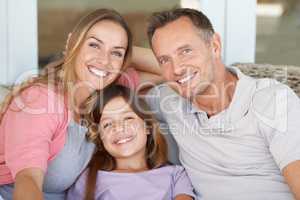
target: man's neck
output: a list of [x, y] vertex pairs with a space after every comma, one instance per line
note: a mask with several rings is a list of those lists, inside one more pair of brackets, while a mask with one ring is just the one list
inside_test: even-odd
[[224, 73], [221, 73], [216, 79], [211, 86], [210, 86], [200, 95], [199, 95], [193, 100], [193, 104], [198, 108], [203, 111], [207, 113], [208, 117], [210, 117], [219, 113], [228, 108], [232, 100], [235, 91], [236, 85], [238, 78], [233, 74], [227, 70], [224, 70]]

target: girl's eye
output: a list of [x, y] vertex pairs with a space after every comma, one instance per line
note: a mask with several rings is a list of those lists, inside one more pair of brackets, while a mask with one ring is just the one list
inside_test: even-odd
[[90, 47], [99, 49], [100, 48], [99, 44], [95, 43], [96, 42], [93, 42], [89, 43], [89, 45]]
[[118, 51], [114, 51], [113, 50], [112, 55], [122, 58], [123, 57], [123, 53], [122, 53]]
[[133, 118], [135, 117], [127, 116], [129, 117], [125, 117], [124, 120], [127, 121], [135, 119]]
[[104, 129], [108, 128], [112, 126], [112, 123], [110, 122], [106, 123], [105, 123], [102, 125], [103, 129]]

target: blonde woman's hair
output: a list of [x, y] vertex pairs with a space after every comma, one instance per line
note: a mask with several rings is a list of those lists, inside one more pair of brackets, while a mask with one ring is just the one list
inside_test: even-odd
[[[48, 87], [53, 88], [55, 92], [63, 95], [70, 94], [72, 85], [75, 84], [76, 79], [76, 75], [74, 67], [75, 60], [82, 45], [84, 43], [87, 32], [98, 22], [104, 20], [110, 20], [120, 25], [126, 31], [128, 40], [128, 44], [126, 52], [122, 69], [128, 64], [130, 55], [132, 50], [132, 35], [127, 24], [120, 14], [114, 10], [106, 9], [99, 9], [90, 13], [81, 19], [75, 27], [72, 32], [68, 40], [64, 57], [47, 65], [39, 74], [39, 75], [26, 81], [19, 85], [15, 85], [10, 87], [11, 91], [0, 105], [0, 124], [3, 117], [13, 99], [19, 95], [25, 90], [30, 87], [36, 85], [44, 85]], [[89, 98], [88, 100], [83, 103], [85, 108], [89, 108], [89, 105], [93, 105], [93, 101], [97, 100], [97, 92], [94, 92]]]

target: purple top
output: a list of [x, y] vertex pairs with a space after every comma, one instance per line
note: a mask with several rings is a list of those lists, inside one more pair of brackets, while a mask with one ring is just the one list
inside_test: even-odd
[[[143, 172], [135, 173], [124, 173], [103, 171], [99, 171], [97, 175], [96, 189], [95, 196], [95, 200], [131, 200], [135, 199], [142, 200], [174, 200], [175, 197], [180, 194], [185, 194], [195, 198], [192, 185], [183, 167], [174, 165], [170, 165], [163, 167]], [[70, 189], [67, 196], [67, 200], [75, 200], [84, 199], [87, 173], [87, 169], [79, 178], [75, 184]]]

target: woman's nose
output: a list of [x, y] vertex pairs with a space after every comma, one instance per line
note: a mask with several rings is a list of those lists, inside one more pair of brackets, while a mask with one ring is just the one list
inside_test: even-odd
[[104, 52], [100, 51], [102, 52], [98, 52], [96, 58], [96, 62], [104, 66], [106, 66], [110, 64], [110, 56], [108, 52]]

